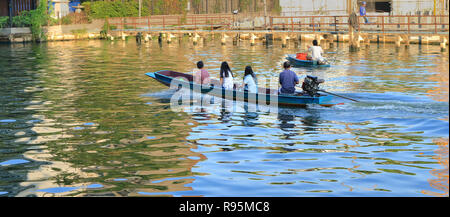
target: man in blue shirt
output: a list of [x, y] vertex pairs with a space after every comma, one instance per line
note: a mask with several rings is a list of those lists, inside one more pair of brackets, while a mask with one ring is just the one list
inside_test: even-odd
[[360, 16], [363, 16], [365, 20], [365, 23], [369, 23], [368, 18], [366, 16], [366, 7], [365, 9], [366, 5], [366, 2], [362, 2], [362, 6], [360, 8]]
[[291, 95], [295, 93], [295, 85], [298, 84], [299, 84], [299, 80], [295, 72], [291, 71], [290, 68], [291, 67], [289, 62], [287, 61], [283, 63], [284, 71], [280, 73], [279, 78], [279, 82], [281, 85], [281, 87], [279, 91], [281, 95], [282, 94]]

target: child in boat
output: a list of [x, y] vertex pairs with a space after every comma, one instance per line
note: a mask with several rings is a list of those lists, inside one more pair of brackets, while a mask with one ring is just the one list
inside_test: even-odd
[[199, 69], [194, 70], [193, 74], [194, 78], [194, 82], [198, 84], [209, 84], [210, 82], [210, 76], [207, 70], [205, 69], [204, 68], [204, 64], [202, 61], [198, 61], [197, 64], [197, 68]]
[[246, 66], [245, 71], [243, 82], [244, 86], [244, 90], [246, 90], [251, 93], [257, 93], [257, 80], [255, 75], [253, 71], [251, 66]]
[[227, 62], [222, 62], [220, 72], [220, 82], [223, 88], [231, 90], [233, 90], [234, 86], [233, 74]]

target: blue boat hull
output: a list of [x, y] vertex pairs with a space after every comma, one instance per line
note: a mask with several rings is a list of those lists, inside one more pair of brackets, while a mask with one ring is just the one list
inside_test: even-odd
[[[249, 93], [245, 91], [233, 90], [228, 90], [221, 87], [218, 84], [216, 80], [212, 80], [212, 85], [205, 89], [204, 86], [199, 85], [192, 82], [192, 75], [176, 72], [164, 70], [162, 71], [146, 73], [146, 75], [154, 79], [167, 86], [169, 86], [174, 78], [182, 77], [184, 79], [182, 80], [177, 79], [178, 84], [184, 87], [188, 87], [192, 90], [222, 98], [232, 98], [234, 100], [257, 103], [260, 100], [267, 102], [270, 102], [272, 97], [277, 97], [278, 105], [284, 106], [303, 107], [307, 106], [309, 104], [317, 104], [323, 106], [330, 107], [334, 105], [329, 102], [334, 98], [330, 95], [322, 95], [318, 97], [312, 97], [308, 95], [296, 96], [280, 95], [276, 94], [277, 90], [266, 89], [266, 94], [259, 94]], [[257, 99], [261, 97], [265, 97], [265, 99]]]
[[330, 64], [326, 64], [322, 65], [317, 64], [317, 61], [307, 60], [301, 60], [297, 59], [295, 55], [291, 54], [286, 57], [286, 58], [291, 64], [292, 65], [296, 67], [328, 67], [332, 66]]

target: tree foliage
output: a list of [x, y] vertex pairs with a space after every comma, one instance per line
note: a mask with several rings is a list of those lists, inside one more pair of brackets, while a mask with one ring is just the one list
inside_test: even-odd
[[0, 29], [8, 25], [9, 21], [9, 17], [7, 16], [3, 16], [1, 17], [0, 18]]
[[[137, 17], [139, 14], [139, 0], [113, 0], [111, 1], [86, 1], [82, 3], [85, 9], [87, 15], [92, 18], [122, 17]], [[182, 14], [186, 13], [186, 9], [188, 0], [142, 0], [141, 16], [168, 14]]]

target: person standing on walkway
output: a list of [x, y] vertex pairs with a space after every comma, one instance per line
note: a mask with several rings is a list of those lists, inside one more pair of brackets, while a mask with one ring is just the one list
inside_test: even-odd
[[360, 7], [360, 16], [363, 16], [365, 21], [365, 23], [369, 23], [369, 21], [366, 15], [366, 2], [362, 2], [362, 5]]

